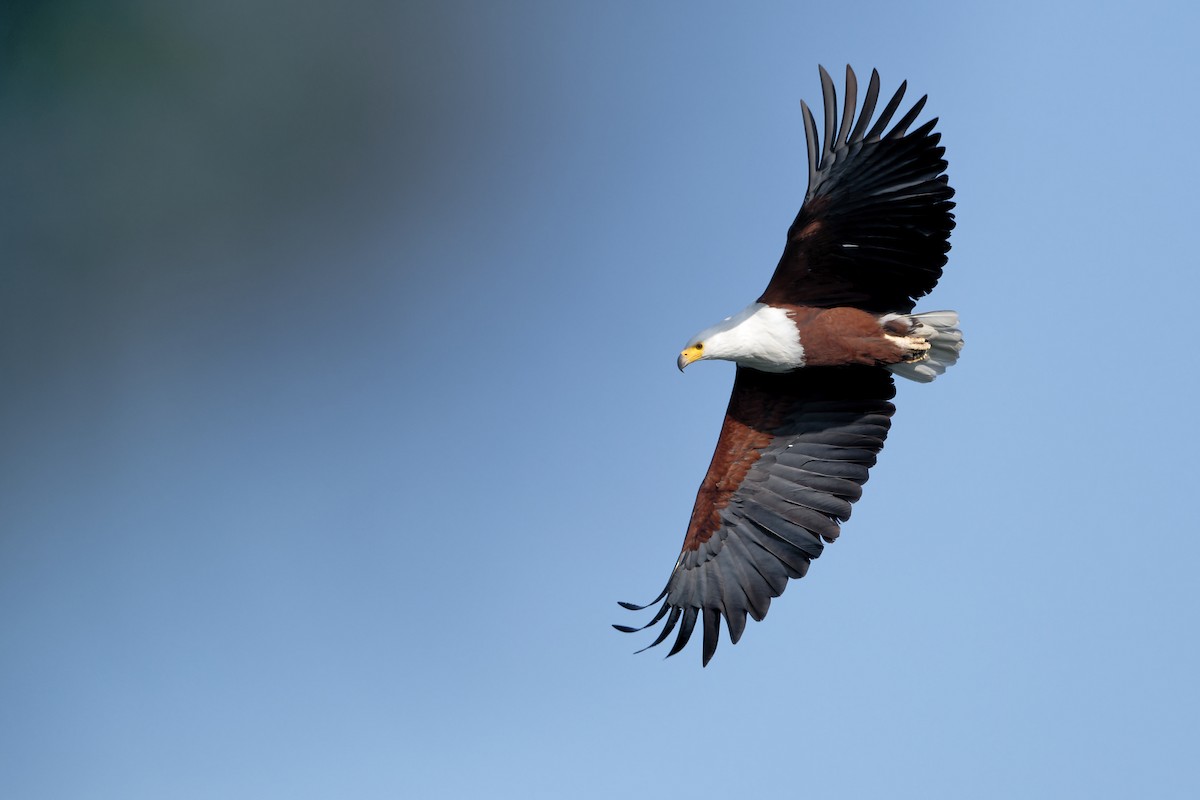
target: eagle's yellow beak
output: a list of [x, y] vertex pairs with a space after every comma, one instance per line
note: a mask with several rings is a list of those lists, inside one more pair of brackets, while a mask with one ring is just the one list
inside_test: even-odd
[[703, 346], [698, 344], [683, 350], [677, 360], [677, 365], [680, 371], [683, 371], [686, 366], [702, 357], [703, 351]]

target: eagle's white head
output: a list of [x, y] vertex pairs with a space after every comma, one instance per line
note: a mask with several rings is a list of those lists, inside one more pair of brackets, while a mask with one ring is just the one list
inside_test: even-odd
[[690, 363], [700, 360], [717, 359], [734, 361], [740, 365], [768, 372], [784, 372], [805, 366], [804, 350], [796, 326], [786, 310], [761, 303], [754, 303], [738, 313], [700, 332], [690, 340], [680, 354], [676, 363], [681, 371]]

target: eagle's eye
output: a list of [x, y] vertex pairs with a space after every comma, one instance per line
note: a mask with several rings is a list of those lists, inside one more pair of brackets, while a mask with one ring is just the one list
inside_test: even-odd
[[694, 346], [696, 350], [703, 350], [703, 343], [698, 343]]

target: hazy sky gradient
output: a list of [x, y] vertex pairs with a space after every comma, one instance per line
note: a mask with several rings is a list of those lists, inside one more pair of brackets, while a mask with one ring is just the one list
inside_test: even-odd
[[[0, 796], [16, 798], [777, 797], [1193, 797], [1200, 793], [1200, 666], [1194, 402], [1195, 247], [1197, 12], [1183, 3], [825, 4], [652, 4], [292, 2], [113, 2], [107, 11], [65, 1], [10, 3], [0, 14], [0, 737]], [[615, 602], [650, 600], [667, 580], [728, 399], [732, 366], [702, 363], [679, 375], [673, 359], [690, 335], [748, 304], [765, 286], [805, 187], [800, 98], [819, 107], [818, 63], [840, 78], [845, 64], [931, 97], [923, 117], [940, 116], [959, 219], [943, 284], [918, 307], [959, 309], [968, 343], [960, 363], [932, 385], [901, 385], [892, 435], [843, 535], [733, 648], [726, 638], [703, 671], [697, 642], [670, 661], [608, 625], [644, 621]]]

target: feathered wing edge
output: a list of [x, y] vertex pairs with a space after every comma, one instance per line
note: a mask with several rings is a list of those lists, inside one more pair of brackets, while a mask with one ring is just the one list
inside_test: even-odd
[[820, 70], [824, 104], [823, 136], [819, 136], [814, 116], [806, 103], [801, 102], [807, 149], [808, 177], [804, 202], [789, 230], [783, 255], [759, 301], [771, 304], [796, 304], [822, 306], [851, 305], [880, 313], [910, 311], [917, 299], [934, 288], [947, 258], [949, 232], [953, 229], [953, 192], [944, 173], [947, 165], [934, 118], [909, 131], [927, 101], [923, 96], [892, 125], [908, 86], [903, 82], [875, 120], [871, 121], [880, 97], [880, 75], [873, 69], [861, 110], [855, 119], [859, 85], [852, 69], [846, 66], [846, 98], [840, 115], [833, 81], [823, 66]]
[[[745, 629], [747, 616], [761, 622], [773, 598], [782, 594], [789, 578], [803, 577], [809, 565], [838, 534], [860, 492], [890, 427], [894, 385], [887, 371], [864, 367], [816, 368], [777, 376], [739, 367], [722, 434], [702, 486], [685, 542], [665, 589], [648, 604], [619, 603], [623, 608], [639, 611], [661, 603], [651, 620], [640, 627], [613, 625], [619, 631], [631, 633], [664, 623], [656, 638], [638, 653], [661, 644], [679, 627], [668, 656], [678, 654], [689, 641], [699, 620], [703, 630], [702, 664], [707, 665], [717, 646], [722, 617], [728, 626], [731, 643], [738, 643]], [[726, 498], [704, 488], [725, 485], [747, 461], [753, 462]]]
[[[892, 140], [902, 138], [925, 106], [928, 96], [922, 96], [884, 137], [883, 132], [902, 101], [907, 89], [907, 81], [902, 82], [870, 130], [866, 131], [879, 96], [880, 82], [878, 71], [873, 69], [861, 112], [854, 130], [850, 130], [857, 109], [857, 79], [852, 67], [846, 66], [846, 95], [839, 129], [835, 84], [823, 66], [819, 66], [824, 106], [824, 136], [818, 139], [813, 114], [805, 101], [801, 101], [808, 153], [809, 174], [806, 198], [812, 194], [820, 182], [822, 175], [832, 168], [837, 153], [846, 151], [853, 145], [878, 141], [882, 138]], [[931, 129], [937, 122], [936, 118], [925, 124]], [[818, 141], [820, 145], [820, 159], [817, 158]]]

